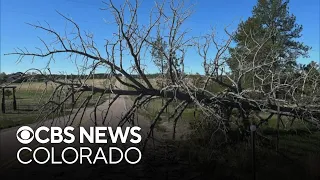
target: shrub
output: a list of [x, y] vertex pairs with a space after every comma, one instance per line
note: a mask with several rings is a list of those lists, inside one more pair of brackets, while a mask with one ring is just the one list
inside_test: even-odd
[[7, 89], [7, 90], [4, 91], [4, 95], [8, 97], [9, 98], [12, 94], [12, 92], [11, 91]]

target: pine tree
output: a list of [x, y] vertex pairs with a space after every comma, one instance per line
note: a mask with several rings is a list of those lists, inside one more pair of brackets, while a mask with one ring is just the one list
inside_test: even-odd
[[[168, 43], [165, 41], [164, 41], [162, 37], [158, 36], [152, 43], [151, 51], [151, 55], [155, 64], [160, 70], [162, 75], [165, 76], [169, 76], [169, 64], [167, 59], [165, 56], [166, 53], [168, 58], [169, 56]], [[177, 72], [179, 76], [182, 72], [183, 74], [183, 61], [184, 56], [182, 55], [177, 55], [176, 51], [173, 51], [171, 57], [172, 55], [172, 63], [175, 68], [178, 72]]]
[[[253, 63], [253, 59], [255, 59], [254, 65], [275, 61], [272, 66], [278, 70], [290, 70], [297, 65], [296, 60], [299, 56], [307, 57], [309, 49], [311, 48], [296, 40], [302, 36], [301, 33], [303, 29], [302, 25], [296, 24], [296, 17], [292, 14], [289, 13], [288, 0], [258, 0], [258, 4], [253, 8], [252, 17], [248, 18], [245, 22], [241, 22], [235, 35], [234, 40], [236, 44], [235, 48], [230, 49], [231, 57], [228, 62], [231, 69], [236, 75], [239, 64], [239, 59], [244, 57], [245, 66], [250, 67]], [[263, 45], [262, 47], [257, 46], [257, 43]]]
[[156, 66], [160, 69], [162, 74], [164, 74], [166, 69], [167, 69], [167, 62], [164, 55], [167, 47], [167, 44], [159, 35], [155, 41], [153, 41], [151, 52], [151, 54], [153, 58], [153, 60]]

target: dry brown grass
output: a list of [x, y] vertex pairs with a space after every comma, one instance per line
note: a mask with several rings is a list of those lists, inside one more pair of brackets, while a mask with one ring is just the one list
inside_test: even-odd
[[15, 83], [11, 85], [17, 86], [17, 90], [20, 91], [18, 90], [25, 91], [41, 91], [45, 89], [49, 90], [53, 90], [57, 85], [53, 83], [48, 83], [47, 85], [43, 82], [25, 82], [21, 83]]
[[[9, 84], [13, 86], [17, 86], [17, 91], [21, 90], [22, 91], [42, 91], [46, 89], [49, 91], [54, 89], [57, 85], [56, 83], [50, 82], [46, 84], [43, 82], [25, 82], [21, 83], [17, 83]], [[110, 83], [114, 83], [115, 82], [112, 78], [111, 82], [110, 80], [102, 79], [90, 79], [86, 81], [85, 84], [90, 85], [88, 86], [93, 85], [97, 87], [105, 87], [109, 85]]]

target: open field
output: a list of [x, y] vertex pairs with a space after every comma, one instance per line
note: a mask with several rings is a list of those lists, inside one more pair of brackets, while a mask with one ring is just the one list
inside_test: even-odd
[[[277, 117], [273, 116], [259, 131], [265, 136], [258, 136], [259, 142], [257, 149], [257, 166], [259, 179], [263, 179], [264, 176], [269, 177], [272, 172], [278, 172], [274, 174], [281, 174], [281, 179], [297, 179], [304, 177], [308, 174], [312, 177], [316, 177], [318, 172], [320, 159], [320, 133], [312, 130], [308, 131], [307, 126], [300, 121], [295, 121], [291, 128], [289, 119], [283, 119], [284, 126], [280, 122], [279, 140], [279, 152], [275, 151], [274, 143], [276, 138]], [[168, 143], [174, 146], [180, 156], [190, 159], [192, 162], [202, 164], [198, 167], [206, 168], [209, 174], [212, 169], [226, 176], [231, 172], [236, 172], [238, 177], [244, 179], [250, 179], [251, 160], [250, 147], [248, 144], [237, 144], [226, 147], [221, 147], [209, 145], [207, 141], [204, 140], [206, 136], [205, 129], [196, 130], [201, 115], [201, 111], [195, 109], [193, 105], [189, 106], [178, 120], [176, 138], [180, 141], [171, 141], [173, 129], [174, 119], [168, 120], [169, 116], [174, 113], [175, 108], [180, 102], [173, 102], [167, 109], [156, 126], [157, 133], [161, 133], [162, 137], [166, 138]], [[45, 102], [50, 96], [53, 90], [52, 86], [45, 88], [42, 83], [32, 83], [28, 84], [17, 84], [17, 94], [18, 111], [5, 114], [0, 114], [0, 128], [5, 128], [34, 122], [38, 115], [38, 111], [32, 111], [30, 107], [37, 107]], [[156, 98], [139, 110], [139, 114], [151, 122], [157, 114], [162, 105], [162, 99]], [[77, 108], [81, 103], [91, 92], [85, 92], [76, 105]], [[92, 106], [100, 94], [93, 95]], [[106, 83], [102, 81], [91, 82], [102, 86]], [[212, 136], [217, 141], [221, 138], [218, 133]], [[12, 96], [5, 102], [10, 106], [12, 103]], [[61, 115], [69, 115], [68, 107]], [[151, 82], [156, 86], [156, 80], [151, 78]], [[107, 94], [102, 101], [102, 102], [109, 98]], [[132, 96], [127, 98], [133, 101], [135, 97]], [[260, 114], [265, 118], [269, 114]], [[215, 162], [216, 166], [212, 167], [212, 162]], [[274, 179], [280, 179], [277, 175]], [[188, 141], [183, 137], [188, 137]], [[294, 173], [291, 171], [295, 169]]]
[[[259, 131], [264, 133], [264, 137], [258, 135], [259, 143], [257, 151], [258, 165], [257, 165], [259, 178], [272, 172], [279, 172], [275, 174], [281, 174], [284, 179], [296, 176], [296, 180], [307, 175], [312, 173], [312, 177], [316, 176], [319, 168], [320, 150], [320, 133], [307, 128], [309, 127], [297, 119], [290, 127], [291, 123], [288, 119], [283, 119], [283, 124], [280, 122], [279, 131], [279, 153], [276, 152], [274, 145], [277, 134], [277, 117], [273, 116]], [[204, 129], [195, 130], [196, 126], [199, 122], [201, 111], [195, 109], [193, 105], [189, 106], [178, 120], [176, 137], [179, 141], [171, 142], [174, 119], [168, 120], [169, 116], [173, 114], [175, 108], [180, 102], [173, 102], [167, 109], [156, 126], [156, 131], [171, 143], [179, 149], [175, 150], [181, 155], [189, 158], [193, 161], [202, 164], [203, 169], [211, 168], [212, 156], [221, 158], [213, 160], [219, 165], [216, 171], [227, 174], [230, 172], [237, 172], [237, 176], [244, 178], [250, 178], [246, 172], [250, 171], [251, 164], [250, 157], [251, 157], [249, 144], [239, 144], [227, 148], [221, 146], [219, 151], [215, 152], [215, 147], [200, 143], [205, 143], [202, 138], [206, 136]], [[54, 86], [50, 85], [46, 89], [43, 83], [25, 83], [23, 84], [17, 84], [17, 98], [18, 110], [15, 112], [10, 110], [8, 114], [0, 114], [0, 128], [5, 128], [34, 122], [38, 114], [37, 107], [44, 103], [51, 96]], [[139, 114], [151, 122], [157, 114], [162, 105], [162, 99], [156, 98], [139, 110]], [[78, 107], [81, 103], [91, 92], [85, 92], [75, 106]], [[100, 94], [95, 94], [90, 105], [93, 106]], [[97, 85], [104, 86], [105, 82], [100, 81], [88, 82]], [[12, 103], [12, 96], [6, 102], [9, 107]], [[68, 107], [66, 110], [60, 115], [69, 115]], [[215, 134], [213, 139], [220, 139], [219, 134]], [[152, 84], [156, 86], [156, 79], [151, 79]], [[102, 102], [109, 98], [107, 94], [102, 101]], [[192, 139], [185, 142], [185, 137], [188, 137]], [[293, 174], [291, 169], [298, 167]], [[260, 114], [265, 118], [269, 114]], [[132, 95], [129, 99], [134, 100]], [[198, 159], [191, 159], [196, 157]]]
[[[41, 82], [27, 82], [23, 83], [10, 84], [16, 87], [16, 95], [17, 109], [15, 112], [13, 109], [13, 98], [11, 94], [10, 98], [6, 97], [6, 114], [0, 112], [0, 129], [31, 123], [35, 122], [39, 115], [39, 110], [48, 100], [51, 97], [54, 90], [58, 85], [51, 83], [46, 84]], [[55, 117], [69, 115], [71, 111], [72, 105], [71, 99], [70, 98], [64, 108], [63, 112], [55, 113], [47, 118], [53, 118]], [[83, 92], [80, 97], [80, 93], [75, 93], [75, 100], [79, 96], [78, 100], [75, 103], [74, 108], [80, 107], [82, 103], [92, 92]], [[95, 80], [89, 80], [85, 83], [89, 85], [95, 84], [94, 85], [99, 87], [103, 87], [107, 86], [110, 82], [102, 79], [97, 79]], [[96, 93], [98, 94], [94, 94], [88, 106], [94, 106], [99, 98], [100, 94]], [[105, 94], [100, 100], [99, 104], [103, 103], [105, 100], [109, 98], [109, 94]], [[113, 79], [111, 83], [116, 82]]]

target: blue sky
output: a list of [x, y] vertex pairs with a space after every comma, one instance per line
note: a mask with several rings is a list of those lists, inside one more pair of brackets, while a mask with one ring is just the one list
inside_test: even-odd
[[[114, 30], [110, 25], [106, 24], [104, 20], [112, 20], [112, 17], [106, 11], [98, 10], [104, 6], [101, 0], [1, 0], [1, 72], [11, 73], [18, 71], [24, 71], [32, 67], [42, 68], [46, 67], [47, 59], [35, 59], [34, 61], [29, 57], [24, 58], [23, 62], [17, 63], [17, 56], [3, 56], [4, 53], [13, 52], [14, 48], [18, 47], [22, 48], [26, 47], [30, 50], [35, 50], [34, 47], [43, 47], [38, 37], [48, 40], [52, 37], [42, 31], [29, 26], [24, 22], [35, 23], [39, 22], [43, 24], [47, 22], [56, 30], [63, 33], [65, 26], [65, 20], [55, 12], [56, 10], [71, 18], [79, 24], [82, 30], [88, 31], [92, 32], [100, 48], [103, 49], [104, 39], [110, 37]], [[222, 38], [223, 36], [222, 27], [232, 24], [228, 30], [234, 30], [241, 19], [244, 20], [251, 15], [252, 7], [256, 4], [256, 0], [197, 0], [195, 6], [193, 15], [186, 21], [185, 27], [191, 30], [189, 36], [197, 36], [209, 32], [211, 27], [215, 27]], [[298, 24], [302, 24], [304, 28], [302, 32], [303, 36], [300, 40], [313, 48], [309, 54], [311, 58], [301, 59], [297, 60], [301, 63], [307, 63], [312, 60], [319, 61], [319, 57], [320, 31], [319, 26], [320, 22], [319, 13], [319, 0], [290, 0], [290, 12], [296, 15]], [[54, 61], [50, 65], [52, 72], [56, 73], [60, 72], [75, 73], [76, 69], [70, 61], [61, 56]], [[194, 60], [195, 55], [192, 54], [186, 58], [186, 63], [185, 67], [187, 72], [204, 72], [199, 61]], [[143, 0], [140, 12], [145, 17], [153, 4], [153, 0]], [[155, 67], [149, 66], [149, 72], [154, 72]]]

